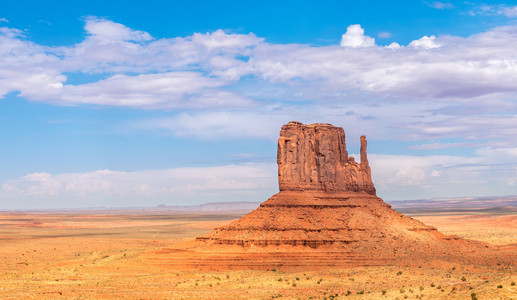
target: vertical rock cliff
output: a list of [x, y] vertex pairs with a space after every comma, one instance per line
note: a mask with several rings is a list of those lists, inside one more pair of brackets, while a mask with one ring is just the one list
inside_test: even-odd
[[353, 157], [349, 157], [346, 146], [344, 129], [332, 125], [319, 123], [308, 125], [293, 121], [283, 126], [280, 133], [277, 156], [279, 185], [280, 191], [304, 191], [347, 192], [351, 191], [356, 192], [363, 191], [374, 196], [376, 192], [372, 181], [370, 168], [368, 163], [366, 149], [366, 140], [364, 136], [361, 137], [361, 163], [356, 163]]

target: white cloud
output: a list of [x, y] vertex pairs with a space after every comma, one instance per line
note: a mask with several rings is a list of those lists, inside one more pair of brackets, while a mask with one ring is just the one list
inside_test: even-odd
[[[229, 91], [224, 87], [241, 85], [242, 78], [252, 78], [251, 82], [267, 84], [286, 89], [297, 86], [313, 95], [333, 93], [346, 94], [354, 90], [358, 90], [419, 99], [432, 97], [441, 98], [469, 98], [498, 93], [517, 93], [517, 60], [514, 50], [517, 46], [517, 27], [501, 27], [465, 38], [449, 36], [424, 36], [405, 47], [393, 41], [388, 47], [376, 46], [374, 39], [365, 35], [360, 25], [350, 25], [341, 40], [341, 47], [331, 46], [318, 47], [300, 44], [270, 44], [252, 34], [228, 34], [220, 30], [207, 34], [196, 33], [189, 37], [179, 37], [168, 39], [153, 39], [149, 34], [103, 19], [87, 18], [85, 28], [89, 34], [83, 42], [72, 46], [52, 48], [40, 46], [25, 39], [21, 31], [4, 27], [0, 29], [0, 96], [17, 90], [27, 99], [62, 104], [94, 103], [98, 105], [127, 105], [131, 107], [163, 108], [155, 102], [173, 104], [165, 107], [186, 107], [211, 108], [213, 103], [234, 107], [249, 103], [245, 98]], [[157, 88], [155, 94], [148, 84], [139, 84], [119, 90], [115, 96], [128, 99], [123, 101], [112, 99], [100, 100], [113, 92], [108, 86], [141, 79], [147, 83], [152, 78], [166, 78], [173, 74], [197, 73], [201, 81], [224, 82], [207, 93], [203, 85], [200, 90], [174, 94], [183, 97], [181, 101], [163, 99], [163, 89]], [[102, 79], [85, 84], [67, 84], [66, 72], [80, 74], [99, 74]], [[186, 105], [177, 105], [179, 101]]]
[[[140, 206], [155, 206], [159, 204], [178, 205], [198, 204], [207, 202], [234, 201], [260, 201], [276, 191], [276, 173], [272, 164], [246, 164], [244, 165], [231, 165], [212, 167], [189, 167], [172, 169], [131, 172], [104, 170], [81, 173], [64, 173], [60, 174], [34, 173], [4, 183], [0, 191], [0, 198], [3, 202], [3, 207], [18, 208], [86, 207], [97, 206], [117, 207]], [[53, 200], [50, 205], [47, 200]], [[141, 201], [147, 199], [146, 203]]]
[[480, 155], [471, 157], [457, 156], [423, 156], [370, 154], [369, 159], [372, 170], [372, 174], [379, 196], [387, 200], [419, 199], [435, 197], [478, 196], [494, 195], [494, 190], [497, 190], [497, 195], [514, 194], [514, 190], [507, 182], [501, 178], [515, 178], [515, 165], [501, 166], [501, 160], [489, 155]]
[[483, 4], [477, 6], [469, 12], [472, 16], [479, 15], [501, 15], [505, 16], [509, 18], [513, 18], [517, 17], [517, 6], [510, 6], [503, 4], [495, 4], [493, 5]]
[[403, 48], [402, 47], [402, 46], [396, 42], [392, 42], [392, 43], [385, 47], [387, 48], [396, 50], [397, 49]]
[[[185, 205], [226, 201], [264, 201], [278, 190], [276, 165], [271, 163], [263, 164], [252, 163], [239, 165], [228, 165], [212, 167], [188, 167], [160, 170], [152, 170], [129, 172], [107, 170], [79, 173], [32, 173], [16, 179], [9, 180], [0, 185], [0, 197], [4, 208], [16, 209], [33, 208], [70, 208], [100, 206], [114, 207], [170, 205]], [[499, 194], [512, 194], [517, 176], [517, 165], [504, 164], [509, 155], [513, 162], [517, 160], [517, 147], [503, 151], [487, 149], [472, 157], [443, 155], [425, 156], [368, 154], [378, 195], [388, 201], [442, 197], [477, 196], [490, 195], [495, 188]], [[349, 144], [348, 150], [354, 152]]]
[[114, 43], [120, 41], [134, 41], [138, 42], [151, 40], [152, 39], [151, 35], [146, 32], [133, 30], [121, 24], [110, 21], [105, 19], [101, 19], [94, 17], [86, 17], [85, 29], [91, 38], [97, 39], [104, 43]]
[[346, 33], [342, 35], [341, 41], [340, 43], [341, 47], [349, 47], [354, 48], [367, 47], [371, 47], [375, 46], [375, 39], [371, 37], [364, 35], [364, 29], [358, 24], [354, 24], [356, 25], [351, 25], [347, 27]]
[[7, 19], [2, 17], [1, 19], [0, 17], [0, 23], [4, 22], [7, 23], [9, 22]]
[[431, 3], [425, 1], [422, 3], [424, 3], [429, 6], [433, 8], [439, 9], [441, 10], [445, 9], [449, 9], [454, 8], [454, 5], [451, 3], [447, 3], [435, 1]]
[[378, 37], [384, 39], [391, 38], [392, 36], [392, 34], [390, 32], [382, 31], [378, 33]]
[[436, 42], [436, 37], [433, 35], [429, 36], [425, 36], [418, 40], [415, 40], [413, 41], [408, 45], [417, 48], [423, 49], [427, 49], [440, 48], [438, 47], [442, 46], [437, 43]]
[[276, 139], [280, 128], [286, 122], [284, 115], [271, 115], [256, 113], [249, 111], [225, 111], [223, 112], [189, 113], [183, 113], [175, 117], [164, 119], [151, 120], [139, 122], [134, 126], [141, 129], [160, 129], [170, 131], [175, 137], [194, 137], [207, 140], [244, 138], [253, 139], [259, 138], [264, 139]]
[[196, 72], [170, 72], [166, 73], [141, 75], [134, 76], [118, 75], [92, 83], [79, 85], [63, 85], [58, 83], [41, 88], [39, 85], [34, 88], [26, 88], [20, 95], [34, 100], [51, 101], [60, 104], [87, 104], [147, 108], [199, 108], [232, 107], [251, 105], [252, 101], [234, 93], [215, 89], [224, 85], [224, 81], [213, 78], [207, 78]]
[[505, 7], [503, 10], [503, 14], [508, 17], [513, 18], [517, 17], [517, 6], [514, 6], [510, 7]]

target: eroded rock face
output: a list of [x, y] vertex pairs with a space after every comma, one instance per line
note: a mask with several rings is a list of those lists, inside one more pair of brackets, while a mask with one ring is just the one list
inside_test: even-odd
[[312, 191], [339, 192], [358, 192], [363, 191], [374, 196], [376, 192], [371, 177], [371, 173], [367, 157], [365, 136], [361, 136], [361, 163], [356, 163], [353, 157], [349, 157], [346, 147], [344, 129], [328, 124], [319, 123], [308, 125], [293, 121], [283, 126], [280, 133], [277, 156], [279, 184], [280, 191]]
[[239, 246], [247, 248], [258, 246], [272, 249], [281, 246], [308, 248], [331, 248], [342, 253], [342, 257], [361, 264], [384, 263], [376, 259], [392, 255], [391, 259], [400, 255], [406, 255], [413, 258], [419, 255], [452, 254], [460, 251], [485, 248], [489, 246], [479, 242], [469, 241], [445, 235], [413, 218], [407, 217], [394, 210], [380, 198], [376, 196], [367, 156], [367, 143], [365, 137], [361, 136], [360, 163], [349, 157], [345, 143], [345, 134], [343, 129], [329, 124], [315, 124], [307, 125], [297, 122], [290, 122], [282, 127], [278, 144], [279, 192], [264, 202], [255, 210], [227, 225], [219, 227], [206, 236], [198, 237], [197, 241], [206, 246]]

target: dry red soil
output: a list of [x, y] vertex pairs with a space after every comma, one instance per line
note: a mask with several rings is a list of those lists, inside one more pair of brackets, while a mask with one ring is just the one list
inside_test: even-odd
[[[288, 270], [281, 266], [252, 270], [207, 270], [174, 268], [166, 262], [159, 262], [170, 258], [170, 249], [181, 248], [192, 243], [195, 237], [209, 234], [214, 228], [226, 225], [237, 219], [241, 215], [184, 215], [164, 212], [138, 214], [129, 211], [108, 214], [74, 213], [0, 214], [0, 299], [107, 299], [270, 299], [280, 295], [286, 299], [321, 299], [338, 294], [338, 299], [406, 299], [470, 299], [472, 292], [480, 299], [515, 299], [517, 277], [515, 264], [482, 264], [441, 260], [425, 261], [421, 264], [352, 267], [346, 266]], [[478, 239], [496, 244], [517, 244], [516, 216], [447, 216], [435, 215], [416, 218], [436, 227], [443, 233], [468, 237], [475, 233]], [[479, 232], [472, 228], [472, 217], [483, 231]], [[320, 250], [309, 248], [308, 257]], [[323, 251], [331, 256], [332, 248]], [[269, 260], [265, 251], [258, 252]], [[285, 246], [293, 251], [297, 247]], [[304, 259], [294, 256], [287, 259]], [[330, 267], [333, 259], [328, 259]]]

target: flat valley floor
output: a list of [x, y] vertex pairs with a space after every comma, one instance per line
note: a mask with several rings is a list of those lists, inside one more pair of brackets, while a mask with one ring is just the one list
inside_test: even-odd
[[[247, 299], [517, 299], [517, 265], [499, 265], [495, 267], [455, 264], [408, 266], [384, 266], [290, 272], [281, 269], [208, 271], [198, 270], [176, 270], [149, 260], [152, 254], [207, 234], [215, 227], [227, 224], [244, 214], [183, 214], [165, 211], [147, 211], [129, 210], [123, 211], [35, 212], [0, 212], [0, 299]], [[444, 233], [487, 242], [497, 245], [517, 244], [517, 214], [487, 214], [435, 212], [423, 214], [413, 213], [411, 216], [437, 228]]]

